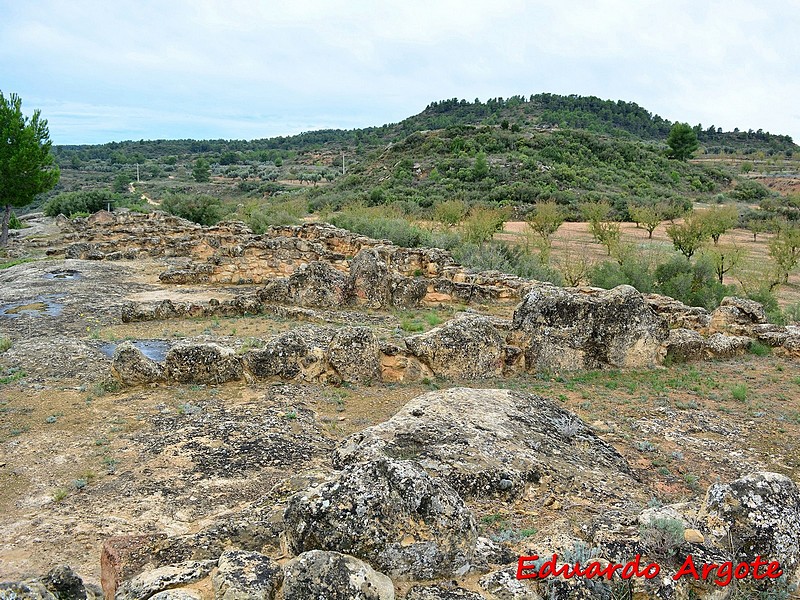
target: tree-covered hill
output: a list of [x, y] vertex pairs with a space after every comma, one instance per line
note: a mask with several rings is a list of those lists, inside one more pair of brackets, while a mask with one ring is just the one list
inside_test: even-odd
[[[103, 145], [58, 146], [56, 150], [64, 167], [78, 161], [101, 160], [121, 164], [161, 159], [170, 156], [207, 154], [219, 156], [234, 152], [240, 160], [273, 160], [279, 156], [284, 158], [294, 152], [346, 149], [361, 154], [373, 147], [396, 142], [416, 132], [459, 126], [497, 126], [511, 130], [577, 129], [607, 136], [629, 138], [653, 142], [663, 142], [673, 123], [631, 102], [604, 100], [593, 96], [563, 95], [543, 93], [526, 97], [492, 98], [484, 102], [453, 99], [432, 102], [420, 113], [395, 124], [351, 130], [330, 129], [249, 141], [237, 140], [167, 140], [111, 142]], [[698, 124], [693, 127], [706, 152], [752, 154], [760, 151], [770, 156], [780, 152], [790, 157], [798, 148], [789, 136], [773, 134], [759, 130], [723, 132], [720, 128]]]

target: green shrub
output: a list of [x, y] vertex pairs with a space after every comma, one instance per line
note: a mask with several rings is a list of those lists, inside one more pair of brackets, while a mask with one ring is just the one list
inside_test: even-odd
[[770, 323], [783, 326], [787, 324], [791, 319], [790, 314], [785, 314], [781, 311], [776, 296], [765, 286], [747, 294], [747, 298], [761, 303], [764, 308], [767, 318]]
[[747, 400], [748, 390], [747, 386], [744, 384], [735, 384], [731, 389], [731, 394], [734, 399], [740, 402], [744, 402]]
[[546, 281], [559, 285], [563, 285], [563, 278], [559, 272], [540, 262], [538, 258], [518, 246], [513, 246], [500, 241], [481, 245], [473, 244], [464, 244], [452, 250], [453, 257], [464, 266], [477, 271], [494, 270], [540, 281]]
[[680, 520], [669, 518], [656, 518], [651, 522], [640, 527], [640, 538], [642, 543], [645, 547], [653, 556], [664, 559], [669, 559], [673, 557], [684, 541], [684, 525]]
[[44, 213], [48, 216], [54, 217], [62, 214], [71, 217], [80, 213], [91, 214], [101, 210], [106, 210], [109, 206], [113, 207], [118, 206], [122, 199], [119, 195], [107, 190], [90, 190], [86, 191], [65, 192], [58, 195], [47, 202], [44, 207]]
[[202, 225], [214, 225], [224, 218], [227, 212], [220, 199], [212, 196], [196, 194], [170, 194], [163, 199], [161, 206], [162, 210]]
[[12, 346], [12, 342], [10, 338], [4, 336], [0, 336], [0, 354], [1, 354], [7, 351]]
[[22, 229], [26, 227], [24, 224], [17, 216], [13, 211], [10, 215], [9, 225], [9, 229], [17, 230]]
[[263, 204], [248, 207], [244, 220], [253, 231], [258, 234], [264, 233], [271, 226], [291, 225], [299, 223], [301, 218], [308, 213], [308, 204], [304, 197], [278, 202], [268, 202]]
[[701, 258], [693, 263], [681, 257], [676, 256], [672, 260], [658, 266], [655, 270], [655, 291], [659, 293], [676, 299], [690, 306], [697, 306], [712, 310], [717, 307], [724, 297], [733, 293], [733, 288], [719, 283], [713, 265], [707, 258]]
[[748, 350], [750, 354], [758, 356], [765, 356], [770, 355], [772, 351], [772, 348], [757, 341], [753, 341]]
[[381, 211], [371, 209], [351, 208], [334, 215], [329, 220], [333, 225], [377, 239], [387, 239], [398, 246], [409, 247], [428, 246], [430, 242], [430, 234], [402, 218], [380, 216]]

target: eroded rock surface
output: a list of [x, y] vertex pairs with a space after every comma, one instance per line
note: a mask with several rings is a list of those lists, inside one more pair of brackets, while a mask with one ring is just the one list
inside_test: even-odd
[[283, 592], [283, 600], [318, 600], [322, 598], [326, 600], [394, 600], [395, 596], [394, 586], [387, 576], [376, 571], [366, 563], [352, 556], [330, 551], [312, 550], [301, 554], [286, 565]]
[[212, 578], [215, 600], [273, 600], [278, 592], [283, 579], [283, 568], [272, 559], [257, 552], [249, 552], [237, 550], [231, 550], [223, 553], [218, 562], [218, 569], [214, 574]]
[[438, 376], [461, 379], [481, 379], [502, 376], [504, 361], [504, 337], [494, 326], [488, 317], [470, 314], [465, 314], [425, 333], [407, 338], [404, 343], [413, 355], [424, 363]]
[[666, 322], [646, 303], [642, 295], [632, 287], [623, 285], [607, 291], [592, 289], [584, 293], [551, 286], [541, 286], [531, 290], [514, 312], [513, 327], [526, 334], [525, 349], [526, 366], [530, 370], [558, 370], [593, 369], [607, 367], [642, 368], [659, 364], [663, 356], [662, 344], [666, 341], [668, 333]]
[[730, 483], [714, 484], [708, 490], [700, 518], [705, 528], [721, 547], [732, 546], [737, 560], [752, 561], [758, 555], [768, 560], [778, 560], [790, 575], [800, 564], [800, 491], [796, 483], [787, 477], [776, 473], [760, 472], [740, 478]]
[[444, 481], [430, 476], [414, 462], [379, 458], [368, 462], [350, 465], [326, 483], [295, 496], [289, 501], [285, 513], [287, 547], [295, 554], [315, 549], [338, 551], [363, 559], [390, 576], [425, 579], [468, 571], [477, 539], [476, 523], [472, 514], [455, 491]]
[[467, 496], [502, 495], [517, 496], [523, 493], [527, 484], [535, 483], [545, 476], [572, 479], [576, 488], [585, 487], [580, 493], [607, 500], [625, 497], [624, 487], [633, 483], [626, 475], [630, 470], [624, 458], [612, 447], [604, 442], [575, 415], [540, 396], [507, 390], [487, 390], [463, 388], [453, 388], [422, 395], [410, 401], [389, 420], [351, 436], [339, 445], [334, 454], [334, 464], [340, 467], [385, 457], [415, 460], [432, 474], [444, 478], [460, 493]]

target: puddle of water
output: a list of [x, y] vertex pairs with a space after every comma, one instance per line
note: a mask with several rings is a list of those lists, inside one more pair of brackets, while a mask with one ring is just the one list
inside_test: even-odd
[[43, 276], [45, 279], [56, 280], [72, 280], [80, 278], [80, 272], [72, 269], [59, 269], [44, 274]]
[[0, 316], [11, 318], [17, 318], [24, 315], [36, 317], [43, 316], [57, 316], [61, 315], [63, 309], [63, 305], [44, 298], [20, 301], [0, 307]]
[[[171, 343], [161, 340], [136, 340], [131, 343], [137, 348], [148, 358], [157, 362], [164, 362], [167, 351], [171, 348]], [[116, 342], [105, 342], [98, 349], [109, 358], [113, 358], [114, 353], [119, 344]]]

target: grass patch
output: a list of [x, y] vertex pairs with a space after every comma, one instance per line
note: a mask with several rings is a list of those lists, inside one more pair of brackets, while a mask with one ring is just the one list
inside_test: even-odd
[[29, 258], [20, 258], [18, 259], [13, 259], [8, 261], [0, 262], [0, 270], [6, 269], [17, 265], [35, 261], [35, 259]]
[[0, 385], [8, 384], [19, 380], [25, 377], [27, 374], [25, 371], [17, 368], [12, 368], [7, 370], [0, 378]]
[[748, 352], [753, 355], [762, 357], [767, 356], [772, 354], [772, 348], [757, 341], [755, 341], [749, 346]]
[[734, 399], [740, 402], [744, 402], [747, 400], [748, 392], [748, 387], [744, 384], [735, 384], [731, 389], [731, 394]]

